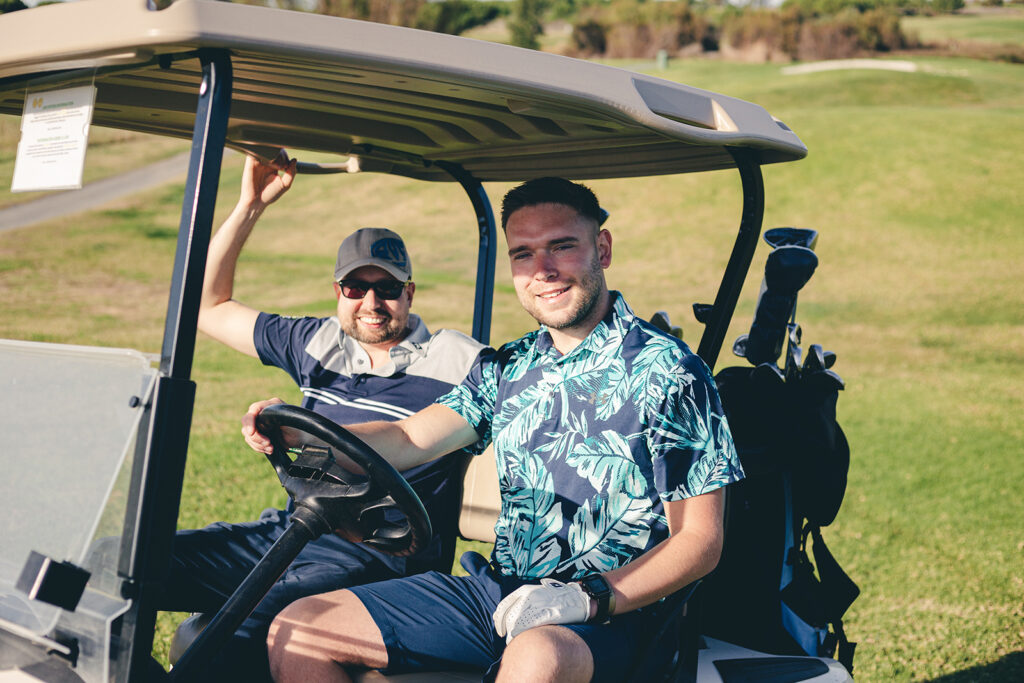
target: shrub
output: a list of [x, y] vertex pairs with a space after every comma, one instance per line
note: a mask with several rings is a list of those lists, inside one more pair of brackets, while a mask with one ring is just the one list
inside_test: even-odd
[[891, 8], [873, 8], [861, 12], [851, 4], [836, 14], [820, 14], [809, 9], [807, 3], [791, 3], [776, 12], [762, 10], [731, 13], [723, 19], [722, 40], [730, 49], [754, 51], [765, 59], [772, 59], [784, 55], [791, 59], [812, 60], [846, 58], [870, 52], [889, 51], [911, 47], [915, 42], [907, 37], [900, 28], [899, 15]]
[[588, 57], [604, 54], [607, 46], [606, 33], [607, 29], [602, 23], [592, 18], [580, 20], [573, 25], [571, 37], [573, 54]]
[[798, 49], [795, 58], [811, 61], [818, 60], [848, 58], [859, 53], [858, 28], [855, 23], [841, 17], [828, 17], [806, 22], [800, 28]]
[[388, 0], [318, 0], [316, 13], [322, 14], [404, 26], [413, 26], [422, 5], [426, 4], [426, 0], [404, 0], [400, 2], [392, 2]]
[[864, 13], [860, 18], [858, 32], [861, 47], [875, 51], [891, 51], [914, 47], [917, 41], [909, 38], [901, 29], [899, 17], [890, 11], [876, 9]]
[[795, 56], [802, 60], [814, 60], [846, 58], [869, 52], [885, 52], [910, 47], [911, 42], [900, 29], [898, 16], [887, 10], [875, 9], [860, 14], [849, 9], [835, 16], [805, 21], [801, 27], [799, 46]]
[[459, 35], [468, 29], [488, 23], [507, 11], [507, 3], [486, 3], [473, 0], [445, 0], [441, 2], [426, 2], [419, 7], [414, 24], [416, 28], [455, 35]]
[[26, 9], [28, 7], [20, 0], [0, 0], [0, 14]]
[[540, 0], [517, 0], [509, 27], [511, 35], [511, 44], [536, 50], [539, 46], [538, 38], [543, 32], [543, 28], [540, 22], [541, 11]]
[[547, 0], [545, 4], [548, 14], [552, 18], [573, 21], [579, 18], [580, 14], [586, 14], [592, 6], [603, 6], [607, 4], [607, 0]]
[[662, 49], [675, 55], [688, 46], [714, 44], [718, 41], [715, 29], [702, 13], [687, 2], [638, 2], [626, 0], [607, 6], [591, 5], [579, 13], [573, 28], [573, 47], [575, 54], [584, 55], [602, 54], [609, 57], [652, 58]]
[[[933, 0], [785, 0], [782, 7], [799, 10], [804, 17], [825, 17], [837, 15], [846, 10], [855, 10], [859, 13], [865, 13], [871, 10], [887, 10], [899, 15], [934, 14], [940, 11], [934, 4]], [[964, 0], [956, 0], [962, 3]]]
[[796, 57], [798, 50], [803, 16], [799, 10], [791, 7], [785, 7], [778, 11], [760, 10], [751, 10], [728, 14], [723, 19], [722, 32], [722, 42], [725, 46], [739, 50], [759, 46], [763, 49], [765, 59], [771, 59], [778, 56]]
[[[479, 2], [475, 0], [445, 0], [437, 2], [421, 0], [319, 0], [315, 11], [321, 14], [412, 27], [457, 35], [473, 27], [486, 23], [508, 11], [506, 2]], [[295, 4], [293, 0], [287, 2]]]
[[[716, 10], [721, 27], [711, 24], [706, 5], [692, 5], [687, 2], [638, 2], [634, 0], [619, 0], [609, 5], [589, 5], [579, 12], [572, 33], [572, 52], [577, 55], [637, 58], [653, 58], [661, 49], [675, 55], [687, 49], [706, 50], [721, 47], [728, 57], [763, 60], [819, 59], [840, 58], [873, 52], [885, 52], [915, 46], [917, 41], [904, 34], [900, 26], [900, 14], [928, 0], [789, 0], [778, 10], [725, 7]], [[932, 0], [936, 2], [960, 2], [964, 0]]]
[[964, 8], [965, 4], [964, 0], [931, 0], [931, 5], [936, 11], [944, 13], [954, 13]]

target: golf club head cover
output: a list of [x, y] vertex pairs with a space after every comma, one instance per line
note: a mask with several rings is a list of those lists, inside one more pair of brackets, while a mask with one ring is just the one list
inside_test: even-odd
[[810, 229], [791, 227], [778, 227], [766, 230], [763, 236], [766, 243], [775, 248], [787, 245], [795, 245], [804, 247], [814, 250], [816, 245], [818, 237], [818, 231]]
[[754, 365], [776, 362], [781, 353], [786, 334], [786, 326], [795, 308], [797, 293], [811, 277], [818, 263], [818, 259], [814, 252], [804, 246], [780, 246], [771, 252], [766, 260], [765, 275], [755, 311], [754, 320], [743, 347], [744, 357]]
[[589, 616], [591, 598], [578, 583], [565, 583], [545, 577], [539, 585], [522, 586], [504, 598], [497, 606], [493, 615], [493, 621], [498, 635], [506, 638], [506, 642], [510, 642], [518, 634], [528, 629], [544, 625], [585, 623]]
[[806, 247], [793, 245], [785, 245], [773, 250], [769, 255], [766, 261], [764, 282], [767, 289], [778, 294], [789, 295], [795, 294], [803, 287], [813, 274], [818, 263], [818, 259], [815, 253]]

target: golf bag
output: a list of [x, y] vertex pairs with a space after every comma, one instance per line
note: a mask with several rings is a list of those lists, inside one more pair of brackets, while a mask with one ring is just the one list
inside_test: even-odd
[[[845, 493], [850, 448], [836, 418], [836, 403], [844, 382], [830, 368], [836, 357], [814, 344], [800, 368], [800, 328], [792, 320], [797, 289], [809, 278], [817, 261], [812, 254], [800, 264], [805, 274], [787, 281], [800, 281], [796, 289], [780, 292], [763, 289], [751, 334], [738, 340], [734, 350], [739, 355], [748, 348], [743, 342], [765, 332], [756, 326], [767, 319], [783, 319], [782, 336], [789, 336], [784, 369], [775, 366], [783, 339], [759, 343], [755, 367], [728, 367], [717, 373], [716, 380], [746, 478], [727, 488], [725, 547], [719, 564], [701, 586], [701, 633], [746, 647], [775, 654], [836, 657], [851, 673], [855, 644], [846, 640], [841, 618], [860, 591], [830, 554], [820, 531], [834, 520]], [[793, 244], [786, 244], [786, 260], [795, 265], [800, 259], [792, 259]], [[761, 310], [774, 305], [775, 311]]]

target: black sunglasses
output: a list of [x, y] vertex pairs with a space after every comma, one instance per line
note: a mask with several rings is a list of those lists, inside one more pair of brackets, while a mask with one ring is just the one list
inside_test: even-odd
[[370, 282], [354, 279], [344, 279], [338, 282], [344, 296], [349, 299], [363, 299], [371, 288], [379, 299], [394, 300], [401, 296], [405, 288], [411, 281], [400, 281], [392, 279], [387, 279], [374, 282]]

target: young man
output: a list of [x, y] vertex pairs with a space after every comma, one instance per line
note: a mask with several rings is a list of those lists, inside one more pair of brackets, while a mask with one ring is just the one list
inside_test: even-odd
[[[524, 308], [540, 322], [541, 328], [480, 358], [465, 381], [433, 405], [400, 422], [359, 424], [351, 429], [403, 470], [450, 450], [494, 441], [502, 500], [492, 560], [464, 559], [472, 576], [454, 577], [431, 573], [298, 600], [276, 617], [268, 641], [272, 672], [277, 681], [347, 680], [346, 666], [384, 668], [389, 672], [478, 667], [505, 681], [617, 681], [625, 679], [658, 611], [658, 600], [706, 574], [716, 565], [722, 545], [722, 487], [743, 476], [709, 370], [683, 343], [635, 317], [619, 293], [607, 290], [603, 271], [611, 264], [612, 236], [600, 227], [601, 211], [591, 190], [559, 178], [542, 178], [516, 187], [505, 198], [502, 215], [515, 289]], [[252, 448], [264, 451], [270, 443], [254, 429], [254, 416], [273, 400], [252, 405], [242, 427]]]
[[[211, 241], [199, 319], [199, 329], [233, 348], [286, 371], [303, 391], [303, 406], [340, 423], [400, 419], [430, 404], [464, 378], [483, 345], [456, 331], [444, 330], [431, 334], [419, 317], [409, 313], [415, 291], [410, 260], [401, 237], [387, 229], [365, 227], [346, 238], [339, 249], [333, 278], [337, 307], [335, 316], [293, 318], [259, 312], [231, 298], [238, 256], [262, 212], [292, 186], [296, 163], [283, 154], [272, 165], [246, 159], [240, 201]], [[430, 513], [435, 536], [424, 550], [410, 558], [391, 557], [335, 535], [325, 535], [305, 548], [214, 662], [217, 672], [210, 679], [256, 681], [269, 679], [265, 641], [271, 620], [286, 605], [303, 596], [434, 569], [448, 571], [451, 566], [457, 529], [459, 453], [449, 453], [440, 459], [404, 473]], [[268, 509], [254, 522], [239, 524], [218, 523], [203, 529], [177, 533], [171, 572], [162, 609], [214, 613], [289, 525], [289, 510]]]

